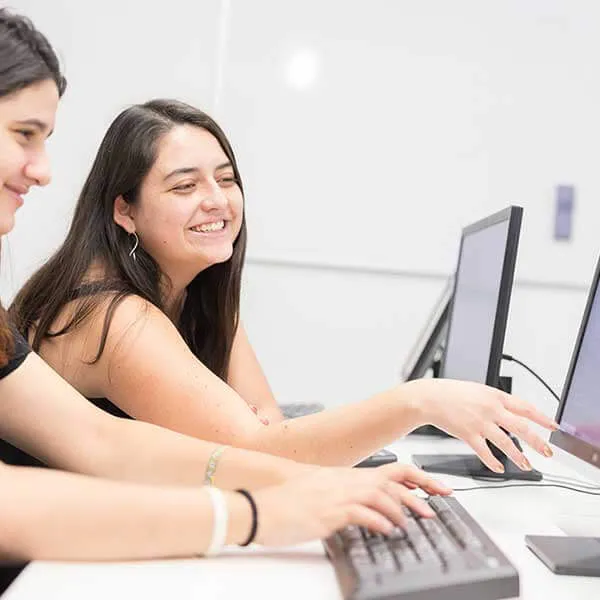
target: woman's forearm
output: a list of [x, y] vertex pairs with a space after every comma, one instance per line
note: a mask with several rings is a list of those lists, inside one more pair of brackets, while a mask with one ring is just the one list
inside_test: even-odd
[[[198, 486], [203, 484], [209, 458], [218, 445], [193, 438], [144, 422], [123, 420], [109, 417], [101, 443], [95, 444], [103, 449], [99, 453], [103, 458], [90, 465], [91, 473], [114, 479], [121, 479], [148, 483]], [[223, 489], [247, 488], [252, 489], [278, 484], [315, 469], [314, 467], [276, 456], [255, 451], [229, 447], [220, 455], [214, 477], [214, 484]]]
[[261, 428], [232, 441], [237, 445], [264, 452], [273, 453], [302, 462], [323, 465], [352, 465], [371, 453], [391, 443], [423, 423], [423, 415], [418, 402], [408, 389], [397, 389], [375, 395], [367, 400]]
[[[180, 488], [170, 488], [109, 481], [43, 469], [13, 467], [2, 465], [0, 469], [0, 486], [2, 490], [2, 509], [0, 513], [0, 552], [4, 558], [19, 559], [111, 560], [190, 556], [202, 554], [210, 543], [213, 519], [211, 503], [205, 490]], [[247, 501], [238, 494], [225, 492], [229, 511], [228, 543], [240, 543], [247, 537], [251, 522], [251, 514]], [[44, 490], [42, 498], [39, 490]]]
[[[19, 369], [0, 382], [0, 436], [51, 466], [78, 473], [155, 484], [194, 485], [199, 486], [203, 484], [207, 464], [216, 444], [189, 437], [145, 422], [118, 418], [101, 411], [74, 390], [35, 354], [31, 354]], [[229, 447], [220, 459], [214, 480], [215, 484], [227, 489], [238, 487], [255, 488], [279, 483], [306, 471], [308, 467], [281, 458]]]

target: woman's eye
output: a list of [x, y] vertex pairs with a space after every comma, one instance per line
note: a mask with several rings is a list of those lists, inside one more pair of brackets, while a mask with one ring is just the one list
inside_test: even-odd
[[223, 177], [219, 179], [219, 183], [222, 185], [226, 186], [230, 186], [236, 184], [237, 182], [236, 178], [233, 176], [229, 176], [227, 177]]
[[182, 184], [173, 188], [174, 190], [179, 191], [185, 192], [186, 191], [190, 191], [195, 187], [195, 183], [189, 183], [185, 184]]
[[17, 130], [17, 133], [23, 137], [27, 141], [29, 141], [34, 137], [35, 133], [34, 131], [25, 129], [19, 129], [21, 130]]

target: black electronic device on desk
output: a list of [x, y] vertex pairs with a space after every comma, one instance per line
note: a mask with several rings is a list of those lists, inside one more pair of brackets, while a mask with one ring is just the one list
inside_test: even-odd
[[4, 594], [10, 587], [12, 590], [12, 584], [22, 572], [29, 563], [28, 562], [24, 562], [5, 560], [0, 560], [0, 597], [4, 598]]
[[360, 468], [365, 468], [376, 467], [395, 462], [397, 462], [397, 456], [392, 452], [386, 449], [382, 449], [377, 452], [367, 457], [360, 462], [354, 466]]
[[494, 600], [519, 596], [519, 577], [516, 569], [455, 498], [431, 497], [427, 501], [437, 515], [429, 519], [421, 519], [406, 509], [407, 525], [405, 529], [396, 528], [392, 535], [375, 534], [364, 528], [355, 526], [347, 527], [325, 540], [325, 548], [334, 567], [344, 600]]
[[[600, 404], [597, 399], [600, 386], [600, 259], [596, 269], [566, 378], [556, 418], [560, 429], [551, 434], [549, 442], [555, 446], [555, 455], [582, 473], [585, 478], [599, 484], [586, 486], [588, 493], [600, 495]], [[553, 571], [558, 574], [600, 577], [600, 497], [597, 502], [591, 503], [587, 509], [573, 508], [573, 514], [562, 515], [562, 522], [557, 525], [566, 532], [568, 536], [546, 536], [530, 535], [525, 537], [528, 548]], [[592, 514], [583, 514], [589, 510]]]
[[320, 412], [324, 410], [324, 405], [320, 403], [288, 403], [280, 404], [279, 407], [285, 419], [291, 419], [301, 417]]
[[[517, 255], [523, 208], [513, 206], [492, 215], [465, 228], [462, 233], [453, 294], [448, 317], [448, 329], [441, 367], [440, 377], [478, 382], [503, 389], [503, 380], [499, 375]], [[488, 468], [476, 455], [415, 455], [413, 459], [416, 465], [427, 471], [480, 478], [541, 480], [541, 473], [533, 469], [529, 471], [522, 470], [492, 444], [488, 443], [491, 451], [503, 464], [505, 473], [497, 473]]]

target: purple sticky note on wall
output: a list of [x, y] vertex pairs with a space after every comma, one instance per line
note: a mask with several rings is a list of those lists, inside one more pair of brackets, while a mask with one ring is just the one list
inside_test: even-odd
[[571, 240], [572, 234], [573, 219], [575, 196], [575, 190], [573, 185], [558, 185], [556, 188], [556, 205], [555, 212], [554, 235], [554, 240]]

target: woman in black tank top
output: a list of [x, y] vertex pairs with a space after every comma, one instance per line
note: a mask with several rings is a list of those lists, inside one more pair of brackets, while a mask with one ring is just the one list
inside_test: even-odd
[[[2, 552], [13, 559], [131, 559], [190, 556], [219, 551], [224, 544], [270, 543], [291, 544], [326, 535], [349, 523], [366, 525], [383, 532], [404, 519], [402, 510], [392, 498], [403, 500], [418, 510], [424, 508], [399, 482], [408, 479], [417, 483], [420, 476], [397, 467], [376, 471], [318, 468], [232, 448], [227, 449], [218, 468], [214, 445], [188, 438], [142, 423], [115, 419], [92, 407], [29, 349], [27, 342], [10, 327], [5, 311], [0, 306], [0, 434], [53, 465], [113, 479], [94, 478], [44, 469], [0, 465]], [[14, 216], [29, 188], [49, 182], [49, 169], [45, 154], [45, 140], [53, 128], [57, 102], [66, 85], [55, 54], [44, 37], [25, 19], [0, 8], [0, 237], [13, 229]], [[230, 489], [249, 486], [259, 488], [253, 496], [244, 490], [222, 492], [213, 487], [200, 488], [205, 470], [209, 480]], [[368, 509], [377, 493], [394, 509]], [[419, 482], [432, 491], [438, 489], [424, 478]], [[118, 482], [114, 479], [131, 479], [141, 483]]]

